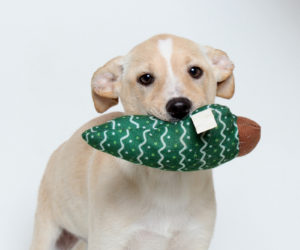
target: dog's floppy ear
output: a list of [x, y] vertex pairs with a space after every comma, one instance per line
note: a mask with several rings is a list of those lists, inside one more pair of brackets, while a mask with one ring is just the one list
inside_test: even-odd
[[233, 73], [234, 65], [230, 60], [226, 53], [222, 51], [208, 46], [204, 46], [204, 50], [209, 60], [213, 70], [214, 75], [217, 81], [217, 90], [216, 95], [224, 98], [229, 99], [233, 96], [235, 87]]
[[94, 103], [95, 108], [97, 112], [102, 113], [112, 106], [118, 104], [118, 99], [121, 86], [120, 78], [122, 74], [123, 69], [122, 64], [122, 57], [120, 56], [112, 59], [103, 66], [98, 69], [94, 74], [91, 81], [92, 96]]

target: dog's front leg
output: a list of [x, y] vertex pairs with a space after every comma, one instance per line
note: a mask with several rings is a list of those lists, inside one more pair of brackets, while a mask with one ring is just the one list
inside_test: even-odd
[[[133, 218], [128, 211], [132, 210], [131, 209], [129, 204], [127, 204], [128, 210], [124, 212], [124, 207], [119, 204], [111, 204], [105, 199], [100, 199], [96, 202], [90, 207], [89, 218], [88, 241], [88, 250], [129, 250], [127, 247], [128, 243], [136, 230], [132, 225]], [[98, 198], [102, 196], [100, 195]]]
[[61, 232], [61, 230], [51, 217], [48, 212], [47, 209], [41, 209], [42, 205], [40, 203], [36, 213], [36, 214], [33, 237], [31, 245], [30, 250], [51, 250], [55, 249], [55, 244]]
[[[136, 213], [133, 208], [138, 199], [134, 193], [137, 191], [118, 169], [119, 167], [119, 161], [108, 155], [95, 155], [95, 158], [99, 156], [99, 160], [95, 159], [93, 164], [89, 167], [89, 191], [88, 214], [88, 250], [124, 250], [128, 241], [131, 237], [132, 233], [134, 230], [131, 226], [135, 218]], [[101, 168], [99, 166], [101, 162]]]

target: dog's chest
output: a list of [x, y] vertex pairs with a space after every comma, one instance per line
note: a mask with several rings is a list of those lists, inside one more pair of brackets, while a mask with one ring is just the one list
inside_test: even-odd
[[[179, 235], [189, 235], [189, 232], [197, 230], [201, 228], [200, 222], [196, 220], [195, 216], [191, 212], [199, 209], [200, 204], [184, 185], [172, 186], [165, 185], [165, 188], [159, 187], [158, 189], [152, 188], [145, 191], [142, 196], [143, 198], [137, 203], [138, 211], [142, 211], [138, 218], [130, 227], [131, 234], [128, 240], [128, 249], [148, 249], [150, 245], [154, 249], [168, 249], [161, 246], [167, 245]], [[187, 242], [189, 237], [182, 237], [182, 241], [186, 240]], [[148, 244], [147, 248], [142, 245], [146, 242]]]
[[[196, 231], [200, 230], [201, 226], [188, 211], [190, 210], [186, 207], [175, 207], [169, 209], [163, 208], [153, 207], [149, 207], [149, 208], [142, 217], [130, 226], [132, 232], [127, 242], [127, 249], [168, 249], [167, 247], [180, 235], [181, 240], [181, 244], [186, 244], [190, 241], [191, 235]], [[147, 246], [144, 245], [147, 243]]]
[[[206, 222], [198, 218], [200, 214], [207, 211], [207, 204], [203, 195], [207, 191], [202, 184], [206, 183], [206, 179], [210, 178], [209, 174], [189, 173], [184, 174], [176, 172], [160, 171], [148, 169], [144, 174], [145, 168], [140, 168], [133, 174], [136, 185], [136, 193], [139, 193], [135, 198], [130, 200], [131, 214], [132, 219], [128, 225], [126, 237], [123, 242], [126, 242], [126, 249], [141, 249], [139, 250], [150, 249], [174, 249], [169, 247], [170, 244], [180, 238], [181, 245], [187, 247], [200, 237], [205, 227]], [[126, 196], [126, 193], [121, 196]], [[144, 245], [147, 241], [147, 246]], [[128, 196], [133, 197], [133, 195]]]
[[156, 242], [162, 244], [162, 242], [167, 242], [171, 240], [175, 235], [179, 233], [189, 229], [191, 226], [192, 221], [191, 217], [187, 212], [182, 209], [175, 210], [169, 211], [165, 209], [159, 208], [150, 207], [136, 222], [131, 225], [132, 233], [129, 242], [131, 243], [128, 245], [134, 245], [133, 249], [144, 249], [136, 247], [145, 242]]
[[176, 232], [188, 229], [192, 220], [190, 215], [186, 212], [182, 210], [178, 210], [175, 214], [175, 211], [170, 212], [166, 211], [162, 211], [157, 209], [153, 209], [143, 216], [139, 221], [134, 224], [134, 228], [135, 227], [143, 231], [151, 232], [155, 234], [158, 234], [167, 238], [172, 236]]

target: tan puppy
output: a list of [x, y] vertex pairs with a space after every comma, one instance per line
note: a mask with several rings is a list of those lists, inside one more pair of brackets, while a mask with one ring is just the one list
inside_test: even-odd
[[[124, 114], [116, 112], [101, 116], [87, 123], [55, 151], [50, 160], [40, 187], [33, 240], [31, 250], [47, 250], [59, 248], [68, 243], [77, 249], [100, 250], [203, 250], [208, 248], [212, 236], [215, 220], [215, 199], [211, 170], [184, 173], [164, 171], [136, 165], [94, 149], [81, 139], [81, 134], [84, 130]], [[151, 114], [161, 119], [172, 121], [180, 119], [200, 106], [213, 103], [216, 95], [225, 98], [231, 98], [234, 92], [233, 65], [225, 53], [210, 47], [199, 45], [189, 40], [171, 35], [158, 35], [138, 45], [125, 56], [114, 58], [96, 71], [92, 79], [92, 94], [96, 110], [101, 113], [117, 103], [119, 97], [127, 114]]]

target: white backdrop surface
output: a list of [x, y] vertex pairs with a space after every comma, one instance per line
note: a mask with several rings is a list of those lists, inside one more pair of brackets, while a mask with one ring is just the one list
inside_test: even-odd
[[[229, 105], [234, 113], [249, 117], [260, 123], [262, 127], [262, 137], [260, 143], [253, 153], [245, 157], [237, 159], [214, 171], [218, 210], [216, 228], [210, 250], [273, 250], [300, 249], [299, 235], [300, 231], [300, 163], [299, 159], [300, 123], [299, 65], [300, 48], [300, 2], [295, 0], [277, 1], [266, 0], [238, 1], [231, 0], [201, 1], [192, 0], [182, 1], [137, 1], [49, 1], [18, 0], [0, 2], [0, 105], [1, 117], [0, 164], [1, 168], [0, 181], [0, 249], [15, 250], [28, 249], [31, 238], [38, 186], [50, 154], [80, 126], [97, 115], [93, 107], [90, 91], [90, 79], [94, 70], [113, 57], [127, 53], [134, 45], [158, 33], [173, 33], [226, 51], [235, 64], [236, 94], [231, 101], [216, 99], [219, 103]], [[110, 110], [123, 110], [119, 105]]]

